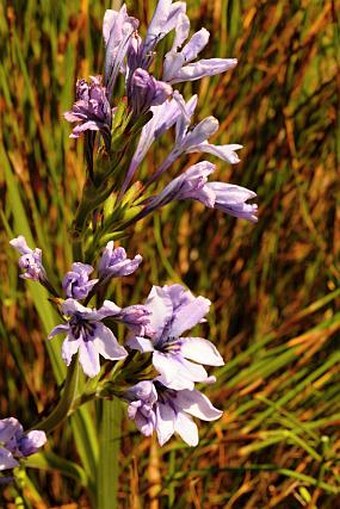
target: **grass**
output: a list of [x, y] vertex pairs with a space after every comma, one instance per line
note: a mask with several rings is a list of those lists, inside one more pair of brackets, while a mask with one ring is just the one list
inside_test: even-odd
[[[207, 391], [215, 405], [226, 410], [221, 421], [200, 425], [201, 445], [192, 450], [176, 439], [160, 450], [152, 439], [144, 439], [124, 417], [121, 437], [119, 507], [133, 508], [298, 508], [303, 507], [325, 509], [335, 507], [339, 494], [339, 375], [339, 356], [336, 346], [340, 323], [336, 307], [339, 297], [336, 257], [339, 243], [336, 234], [336, 168], [339, 163], [339, 130], [336, 123], [337, 20], [334, 2], [306, 2], [219, 0], [213, 2], [190, 0], [187, 9], [195, 27], [206, 26], [212, 34], [205, 56], [234, 56], [240, 63], [233, 73], [183, 86], [185, 95], [197, 92], [200, 98], [196, 121], [212, 113], [222, 124], [215, 143], [243, 143], [242, 162], [235, 167], [218, 163], [218, 177], [257, 190], [260, 212], [256, 227], [188, 202], [167, 207], [153, 220], [145, 220], [123, 243], [130, 253], [140, 252], [144, 258], [143, 269], [115, 289], [115, 298], [138, 303], [147, 295], [150, 285], [181, 281], [195, 293], [205, 295], [215, 303], [203, 332], [217, 344], [227, 364], [215, 372], [218, 382]], [[47, 355], [45, 338], [56, 318], [41, 289], [17, 279], [16, 256], [8, 245], [8, 239], [23, 232], [31, 245], [39, 245], [57, 280], [72, 260], [67, 233], [83, 179], [82, 144], [69, 140], [69, 127], [61, 116], [73, 103], [75, 78], [99, 72], [102, 64], [101, 20], [108, 1], [24, 2], [14, 1], [0, 4], [0, 127], [0, 195], [2, 199], [0, 365], [5, 376], [0, 378], [0, 415], [15, 415], [29, 426], [43, 408], [53, 403], [65, 368], [58, 358], [59, 343], [48, 343], [53, 360]], [[29, 469], [29, 480], [21, 495], [27, 507], [88, 507], [88, 482], [96, 462], [96, 452], [90, 464], [84, 446], [96, 440], [96, 427], [91, 417], [93, 409], [88, 405], [74, 425], [78, 430], [76, 447], [69, 428], [55, 430], [51, 449], [58, 455], [45, 460], [45, 471]], [[162, 160], [170, 140], [161, 140], [143, 166], [144, 175]], [[142, 19], [150, 18], [152, 2], [128, 1], [129, 10]], [[13, 491], [8, 487], [0, 497], [2, 507], [13, 507]], [[64, 456], [76, 463], [66, 468], [60, 457]], [[195, 153], [184, 162], [187, 166], [199, 160]]]

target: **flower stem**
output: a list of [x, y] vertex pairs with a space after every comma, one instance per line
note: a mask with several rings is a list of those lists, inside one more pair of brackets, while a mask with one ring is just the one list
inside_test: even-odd
[[97, 509], [118, 509], [119, 466], [120, 439], [121, 431], [121, 403], [116, 397], [112, 400], [103, 400], [100, 402], [102, 411], [99, 432], [100, 442], [97, 485]]

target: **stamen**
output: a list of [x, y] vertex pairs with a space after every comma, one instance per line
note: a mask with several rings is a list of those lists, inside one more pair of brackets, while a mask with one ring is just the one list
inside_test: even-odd
[[84, 342], [91, 340], [93, 338], [96, 326], [97, 325], [93, 322], [88, 321], [79, 315], [75, 314], [70, 321], [70, 325], [72, 333], [75, 339], [79, 339], [81, 336]]

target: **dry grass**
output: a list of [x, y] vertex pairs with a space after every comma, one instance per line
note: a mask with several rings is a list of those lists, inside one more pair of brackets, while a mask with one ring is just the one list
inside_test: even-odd
[[[233, 0], [189, 1], [187, 7], [196, 27], [204, 25], [213, 32], [207, 55], [236, 56], [240, 64], [232, 74], [184, 86], [184, 94], [198, 91], [200, 99], [196, 121], [212, 113], [222, 122], [216, 142], [242, 142], [242, 163], [234, 167], [218, 164], [220, 178], [258, 190], [260, 211], [256, 227], [204, 209], [198, 204], [186, 203], [166, 208], [159, 216], [140, 225], [123, 244], [133, 253], [138, 250], [144, 257], [143, 272], [126, 280], [121, 290], [125, 301], [137, 302], [148, 293], [150, 285], [181, 280], [195, 292], [209, 297], [215, 304], [204, 332], [218, 344], [227, 364], [217, 371], [218, 383], [207, 392], [216, 405], [225, 410], [224, 418], [212, 425], [201, 425], [201, 446], [191, 450], [175, 439], [162, 449], [135, 432], [135, 428], [124, 420], [119, 495], [120, 508], [171, 508], [182, 509], [335, 508], [339, 480], [339, 364], [335, 341], [339, 331], [336, 255], [340, 240], [336, 236], [336, 169], [340, 154], [336, 123], [336, 14], [334, 2]], [[69, 129], [61, 115], [72, 103], [76, 77], [98, 72], [102, 61], [100, 27], [106, 1], [43, 2], [39, 10], [35, 1], [1, 3], [0, 8], [1, 51], [0, 76], [1, 175], [2, 221], [1, 280], [0, 365], [4, 375], [0, 380], [0, 416], [15, 415], [28, 424], [56, 395], [55, 379], [45, 346], [47, 309], [38, 309], [42, 297], [18, 280], [14, 256], [7, 243], [11, 231], [17, 234], [28, 224], [36, 243], [46, 251], [46, 263], [60, 276], [69, 262], [68, 227], [83, 177], [81, 145], [68, 140]], [[58, 472], [32, 473], [25, 492], [26, 503], [34, 507], [87, 507], [86, 491], [75, 481], [60, 476]], [[60, 430], [54, 434], [55, 451], [78, 462], [70, 431]], [[168, 148], [163, 141], [148, 158], [144, 171], [158, 163]], [[146, 2], [128, 2], [129, 9], [143, 19], [150, 11]], [[4, 491], [2, 505], [11, 508], [12, 490]], [[186, 163], [197, 161], [194, 154]]]

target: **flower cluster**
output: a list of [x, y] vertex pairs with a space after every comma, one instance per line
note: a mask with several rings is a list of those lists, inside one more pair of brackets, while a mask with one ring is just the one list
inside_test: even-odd
[[0, 420], [0, 471], [13, 468], [19, 466], [19, 460], [33, 454], [46, 443], [47, 438], [44, 432], [39, 430], [32, 430], [25, 433], [22, 426], [16, 418], [12, 417]]
[[142, 433], [149, 435], [155, 430], [162, 446], [176, 431], [189, 446], [198, 444], [198, 430], [191, 416], [195, 416], [207, 421], [218, 419], [223, 413], [213, 407], [209, 400], [193, 387], [196, 382], [210, 383], [215, 380], [208, 375], [203, 365], [220, 366], [224, 364], [222, 357], [211, 342], [200, 337], [182, 337], [184, 333], [203, 320], [210, 307], [210, 301], [203, 297], [194, 297], [191, 292], [184, 289], [180, 284], [161, 287], [153, 286], [144, 306], [150, 311], [149, 319], [153, 333], [149, 336], [135, 334], [129, 338], [128, 345], [143, 352], [152, 352], [152, 362], [159, 374], [153, 381], [140, 382], [128, 390], [125, 396], [129, 403], [128, 413]]
[[[105, 63], [103, 76], [91, 76], [88, 81], [82, 79], [77, 82], [75, 104], [63, 116], [74, 125], [70, 136], [75, 139], [84, 134], [87, 166], [86, 180], [72, 226], [73, 264], [56, 289], [42, 263], [41, 249], [30, 249], [21, 235], [10, 242], [20, 255], [19, 263], [23, 278], [38, 281], [49, 291], [63, 321], [50, 332], [49, 339], [59, 334], [65, 335], [61, 355], [67, 366], [76, 365], [78, 359], [86, 376], [93, 378], [93, 397], [119, 397], [127, 403], [129, 416], [144, 435], [149, 436], [155, 431], [161, 446], [176, 432], [191, 447], [198, 444], [198, 430], [193, 417], [208, 421], [217, 420], [222, 414], [196, 387], [196, 383], [211, 384], [216, 378], [208, 374], [206, 366], [222, 366], [224, 362], [216, 347], [208, 339], [190, 335], [191, 329], [205, 321], [211, 302], [202, 296], [196, 297], [181, 285], [153, 286], [144, 304], [137, 304], [121, 307], [105, 297], [109, 284], [114, 278], [127, 276], [136, 272], [142, 261], [141, 254], [129, 259], [124, 248], [115, 246], [114, 239], [124, 237], [126, 228], [175, 200], [194, 199], [209, 207], [252, 222], [257, 222], [257, 205], [248, 201], [256, 197], [255, 192], [234, 184], [208, 180], [215, 169], [214, 163], [203, 160], [182, 171], [182, 157], [192, 153], [209, 154], [228, 164], [237, 164], [240, 160], [237, 151], [243, 147], [238, 144], [214, 145], [209, 140], [219, 129], [219, 122], [211, 115], [197, 123], [193, 121], [198, 99], [197, 94], [187, 99], [175, 88], [176, 84], [219, 74], [234, 68], [238, 61], [233, 58], [199, 59], [199, 55], [208, 43], [209, 33], [204, 27], [190, 37], [190, 24], [184, 1], [159, 0], [144, 39], [139, 33], [139, 21], [128, 14], [125, 3], [118, 11], [110, 9], [106, 11], [103, 24], [103, 35], [105, 46]], [[15, 466], [17, 458], [30, 454], [45, 441], [44, 435], [37, 431], [23, 434], [21, 426], [13, 419], [4, 420], [0, 432], [0, 451], [4, 465]], [[154, 142], [172, 128], [174, 144], [158, 168], [152, 168], [142, 182], [136, 179], [143, 161]], [[158, 43], [171, 32], [172, 46], [163, 57], [162, 65], [154, 65]], [[117, 324], [124, 324], [128, 331], [124, 342], [117, 339]], [[168, 172], [167, 184], [162, 183], [162, 176]], [[101, 358], [105, 359], [105, 368], [101, 363]], [[100, 251], [99, 261], [94, 260]]]
[[[196, 60], [209, 41], [209, 32], [204, 28], [193, 34], [189, 40], [190, 25], [185, 2], [174, 2], [170, 0], [160, 0], [143, 40], [138, 32], [139, 21], [129, 15], [125, 3], [119, 11], [107, 10], [104, 17], [103, 34], [106, 50], [105, 69], [102, 86], [100, 78], [92, 78], [89, 86], [81, 79], [77, 85], [77, 99], [71, 111], [65, 113], [65, 119], [77, 123], [70, 136], [75, 137], [88, 130], [100, 131], [104, 139], [106, 149], [110, 155], [110, 144], [117, 141], [116, 122], [112, 121], [118, 113], [122, 98], [115, 96], [115, 84], [119, 76], [123, 77], [130, 121], [125, 132], [140, 119], [146, 118], [136, 148], [131, 154], [125, 168], [119, 193], [120, 198], [129, 189], [137, 171], [154, 141], [161, 137], [168, 130], [175, 127], [175, 143], [169, 154], [156, 170], [151, 173], [143, 186], [144, 192], [184, 155], [195, 152], [210, 154], [230, 164], [237, 164], [240, 160], [236, 152], [243, 147], [238, 144], [214, 145], [209, 142], [209, 138], [218, 131], [219, 121], [210, 115], [193, 126], [192, 122], [198, 98], [195, 94], [188, 101], [172, 86], [178, 83], [196, 80], [233, 69], [237, 64], [236, 58], [215, 58]], [[207, 182], [207, 175], [214, 171], [215, 166], [206, 160], [184, 172], [156, 195], [143, 195], [142, 208], [136, 217], [136, 221], [166, 204], [179, 199], [192, 198], [200, 201], [209, 207], [221, 210], [229, 215], [257, 222], [257, 205], [247, 201], [256, 197], [256, 193], [240, 186], [215, 181]], [[150, 74], [158, 43], [171, 32], [175, 32], [171, 49], [164, 55], [163, 66], [157, 77]], [[92, 145], [87, 151], [94, 149]]]
[[[123, 247], [115, 247], [111, 240], [105, 248], [98, 262], [96, 279], [88, 279], [94, 270], [92, 266], [78, 262], [73, 263], [72, 268], [63, 278], [62, 286], [66, 299], [59, 299], [59, 309], [66, 322], [54, 327], [49, 336], [49, 340], [60, 333], [66, 335], [62, 348], [62, 357], [68, 367], [74, 355], [79, 351], [79, 361], [85, 374], [90, 377], [98, 376], [101, 370], [100, 357], [110, 361], [126, 360], [129, 351], [137, 350], [142, 353], [152, 353], [151, 361], [157, 376], [149, 381], [141, 381], [121, 393], [121, 397], [129, 403], [128, 413], [143, 433], [149, 436], [155, 429], [161, 446], [176, 432], [190, 445], [196, 445], [198, 441], [198, 432], [191, 415], [206, 420], [218, 419], [222, 412], [213, 407], [208, 399], [195, 389], [195, 382], [210, 383], [214, 381], [214, 377], [209, 376], [204, 366], [220, 366], [225, 363], [216, 348], [208, 339], [183, 335], [196, 325], [204, 321], [211, 304], [205, 297], [196, 297], [188, 290], [178, 284], [153, 287], [144, 304], [131, 305], [123, 308], [106, 299], [99, 309], [86, 306], [89, 298], [113, 277], [127, 275], [135, 272], [142, 260], [140, 254], [129, 260]], [[114, 323], [124, 323], [130, 331], [125, 346], [119, 344], [113, 329]], [[11, 244], [18, 249], [18, 239], [12, 239]], [[33, 270], [28, 263], [24, 268], [28, 274]], [[47, 281], [47, 274], [41, 263]]]

